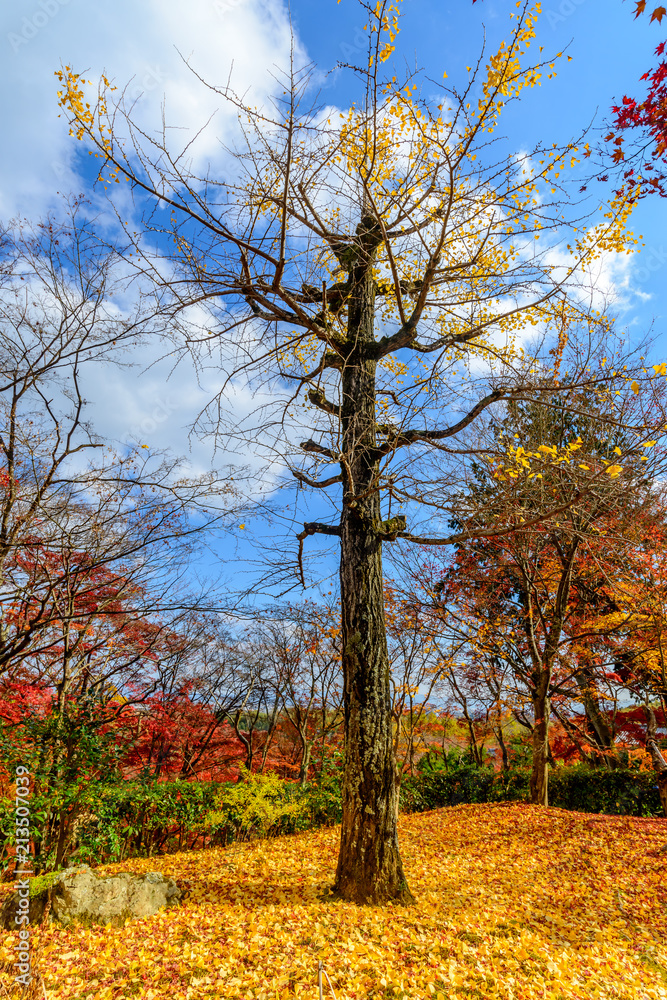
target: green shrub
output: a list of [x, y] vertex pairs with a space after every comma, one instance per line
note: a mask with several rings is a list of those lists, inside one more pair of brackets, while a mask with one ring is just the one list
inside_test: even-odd
[[408, 811], [419, 811], [464, 803], [476, 803], [489, 801], [494, 775], [493, 769], [489, 767], [479, 768], [454, 750], [444, 754], [429, 753], [421, 759], [415, 775], [403, 779], [401, 787], [401, 806]]
[[[444, 753], [431, 752], [421, 759], [416, 775], [404, 780], [401, 790], [401, 805], [408, 811], [419, 811], [458, 804], [498, 801], [529, 801], [530, 770], [524, 766], [515, 766], [505, 771], [497, 772], [488, 767], [477, 768], [471, 764], [468, 758], [455, 751]], [[549, 772], [549, 801], [552, 806], [577, 811], [618, 815], [653, 816], [662, 815], [655, 775], [651, 772], [620, 768], [610, 770], [579, 765], [555, 768]]]
[[81, 863], [100, 863], [101, 858], [107, 861], [116, 861], [135, 856], [149, 856], [196, 845], [205, 835], [205, 819], [208, 811], [213, 807], [217, 786], [212, 784], [180, 781], [121, 781], [102, 791], [94, 812], [78, 831], [76, 849], [71, 860]]
[[[61, 858], [60, 867], [82, 863], [95, 864], [118, 861], [135, 856], [151, 856], [165, 851], [194, 846], [205, 834], [206, 813], [213, 807], [217, 786], [209, 783], [125, 781], [118, 779], [115, 784], [88, 783], [84, 796], [79, 798], [76, 818], [69, 825], [66, 854]], [[61, 786], [54, 790], [41, 790], [38, 786], [30, 797], [30, 812], [36, 871], [50, 871], [57, 867], [53, 839], [47, 836], [49, 819], [55, 814], [60, 802], [74, 796], [81, 787], [75, 783], [70, 788]], [[11, 842], [12, 831], [5, 819], [12, 816], [13, 802], [0, 802], [0, 829], [5, 837], [5, 850]]]
[[[105, 782], [80, 779], [52, 784], [38, 779], [31, 788], [30, 805], [36, 872], [51, 871], [58, 867], [52, 830], [60, 809], [67, 811], [67, 849], [60, 861], [60, 867], [83, 863], [94, 865], [195, 847], [290, 833], [339, 822], [341, 817], [340, 776], [334, 760], [311, 782], [303, 787], [271, 775], [245, 775], [239, 783], [225, 783], [141, 780], [124, 780], [114, 773]], [[14, 801], [0, 801], [0, 841], [3, 867], [13, 862]]]
[[[46, 716], [30, 715], [16, 725], [0, 724], [0, 762], [9, 776], [13, 775], [18, 765], [26, 766], [30, 775], [30, 824], [37, 870], [50, 870], [66, 865], [73, 853], [80, 830], [96, 813], [104, 797], [120, 781], [119, 758], [121, 752], [112, 733], [106, 732], [95, 720], [93, 711], [88, 705], [77, 711], [68, 706], [61, 714], [52, 713]], [[5, 801], [0, 804], [0, 827], [3, 837], [2, 861], [8, 862], [8, 848], [13, 842], [12, 820], [13, 802]]]
[[516, 767], [495, 773], [490, 793], [489, 801], [528, 801], [530, 794], [529, 788], [530, 776], [530, 771], [523, 767]]
[[651, 772], [619, 768], [609, 770], [592, 768], [584, 765], [556, 768], [549, 774], [549, 801], [554, 806], [570, 810], [617, 815], [654, 816], [662, 814], [655, 774]]

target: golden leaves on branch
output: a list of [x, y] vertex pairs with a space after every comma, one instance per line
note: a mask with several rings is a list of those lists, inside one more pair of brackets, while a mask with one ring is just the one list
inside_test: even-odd
[[[92, 81], [85, 79], [83, 75], [75, 72], [71, 66], [67, 65], [54, 73], [62, 88], [57, 92], [58, 104], [68, 117], [70, 124], [69, 134], [79, 141], [87, 140], [100, 151], [93, 153], [92, 149], [89, 154], [104, 158], [102, 171], [113, 155], [113, 137], [109, 121], [107, 94], [116, 90], [104, 74], [100, 79], [97, 100], [94, 106], [86, 98], [85, 86], [92, 86]], [[99, 180], [119, 183], [119, 169], [113, 165], [105, 178], [100, 170]]]

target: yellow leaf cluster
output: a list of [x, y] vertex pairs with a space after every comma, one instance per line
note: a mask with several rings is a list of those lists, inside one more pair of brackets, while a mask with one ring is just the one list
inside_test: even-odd
[[[85, 79], [83, 75], [75, 72], [71, 66], [65, 66], [64, 69], [54, 72], [62, 89], [57, 91], [58, 105], [66, 114], [70, 122], [69, 134], [78, 140], [91, 139], [101, 152], [93, 154], [104, 159], [103, 169], [113, 154], [113, 141], [109, 121], [107, 94], [116, 89], [104, 75], [101, 76], [96, 104], [93, 106], [86, 100], [85, 85], [92, 86], [92, 81]], [[119, 170], [114, 164], [105, 179], [100, 173], [100, 179], [119, 183]]]
[[[553, 467], [565, 464], [569, 465], [573, 461], [575, 452], [581, 448], [582, 444], [581, 438], [579, 437], [574, 441], [561, 446], [540, 445], [536, 451], [528, 451], [521, 445], [516, 446], [509, 444], [507, 448], [506, 457], [492, 456], [488, 458], [494, 477], [503, 480], [508, 478], [517, 479], [522, 474], [522, 470], [528, 470], [527, 478], [542, 478], [542, 470], [549, 466]], [[533, 467], [534, 461], [538, 463], [538, 472]], [[579, 468], [588, 468], [580, 464]]]

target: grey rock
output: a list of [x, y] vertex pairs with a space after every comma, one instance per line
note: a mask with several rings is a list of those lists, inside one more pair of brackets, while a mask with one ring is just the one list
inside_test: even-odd
[[[153, 915], [163, 907], [179, 904], [182, 894], [176, 883], [156, 871], [140, 876], [126, 872], [105, 876], [97, 875], [85, 865], [30, 880], [30, 891], [28, 912], [30, 924], [37, 924], [42, 920], [50, 891], [51, 905], [48, 917], [66, 926], [74, 920], [86, 924], [109, 924], [120, 926], [128, 919], [139, 919]], [[0, 922], [5, 929], [15, 929], [26, 924], [17, 924], [16, 919], [25, 909], [25, 900], [22, 911], [18, 893], [14, 892], [6, 900], [0, 912]]]

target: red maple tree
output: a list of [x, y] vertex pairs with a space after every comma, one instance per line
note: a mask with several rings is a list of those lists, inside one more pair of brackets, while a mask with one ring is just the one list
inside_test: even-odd
[[[625, 191], [633, 189], [636, 197], [641, 197], [649, 193], [656, 193], [662, 196], [667, 195], [667, 178], [663, 169], [667, 164], [667, 63], [664, 58], [666, 42], [662, 42], [654, 49], [659, 62], [639, 78], [648, 84], [645, 95], [640, 99], [624, 95], [620, 103], [612, 107], [614, 117], [605, 141], [611, 144], [611, 158], [614, 165], [626, 164], [622, 175]], [[650, 8], [650, 21], [660, 24], [667, 11], [662, 5]], [[635, 0], [635, 18], [648, 12], [646, 0]]]

